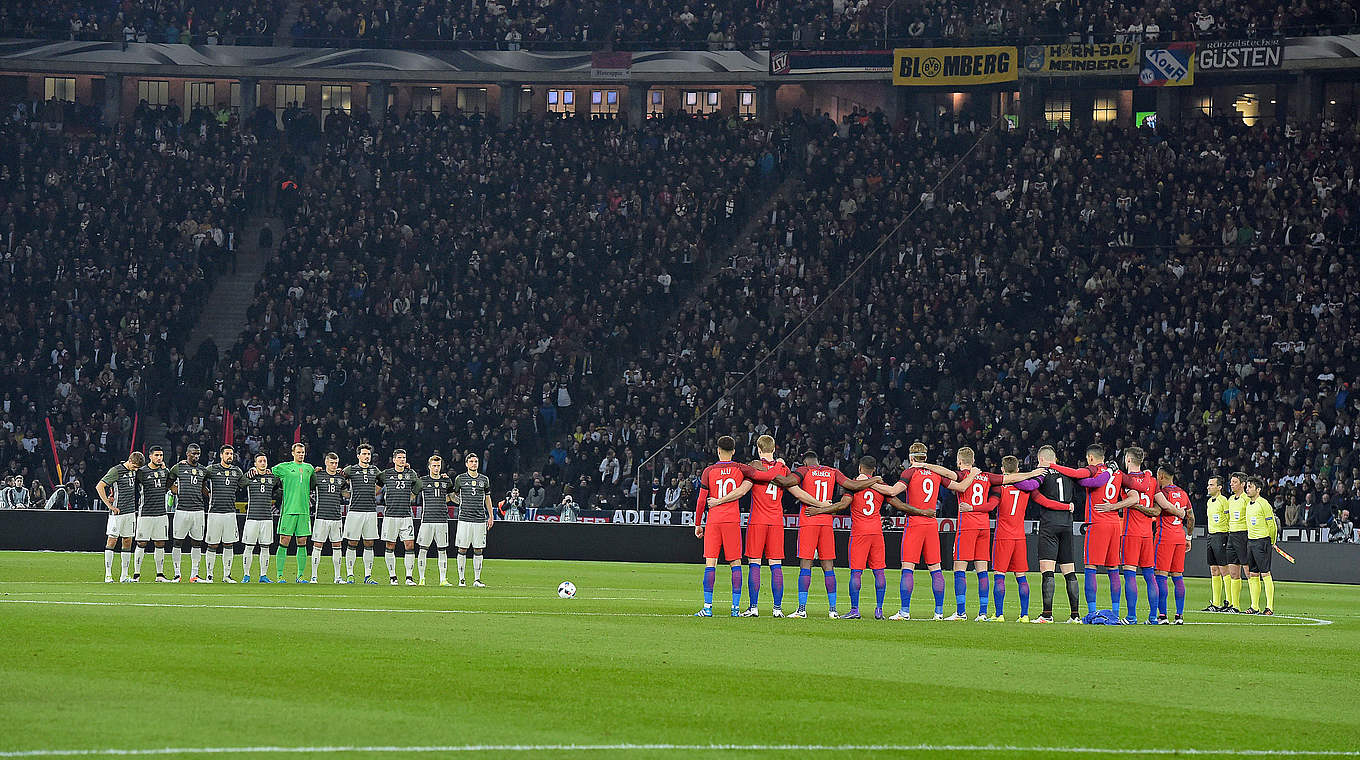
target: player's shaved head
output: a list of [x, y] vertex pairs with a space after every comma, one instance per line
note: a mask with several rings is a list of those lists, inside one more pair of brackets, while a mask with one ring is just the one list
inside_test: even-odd
[[1092, 444], [1087, 447], [1086, 452], [1087, 459], [1094, 458], [1103, 461], [1105, 454], [1105, 448], [1099, 444]]
[[803, 462], [808, 465], [815, 465], [819, 463], [819, 456], [814, 450], [808, 450], [802, 455]]
[[975, 454], [972, 448], [966, 446], [958, 449], [956, 454], [957, 462], [962, 466], [972, 466], [975, 461]]
[[858, 463], [859, 471], [865, 475], [872, 475], [877, 465], [877, 460], [871, 456], [863, 456]]
[[1158, 466], [1157, 477], [1160, 485], [1167, 485], [1174, 481], [1175, 474], [1167, 465]]
[[730, 454], [735, 452], [736, 446], [735, 439], [731, 436], [725, 435], [718, 438], [716, 443], [719, 451]]
[[772, 436], [768, 435], [762, 435], [758, 437], [756, 444], [759, 452], [765, 454], [773, 453], [775, 449], [775, 442]]
[[911, 444], [912, 445], [908, 448], [910, 461], [924, 461], [927, 453], [927, 446], [922, 442], [918, 441]]
[[1008, 473], [1018, 473], [1019, 463], [1018, 457], [1007, 455], [1002, 458], [1001, 463], [1003, 472]]

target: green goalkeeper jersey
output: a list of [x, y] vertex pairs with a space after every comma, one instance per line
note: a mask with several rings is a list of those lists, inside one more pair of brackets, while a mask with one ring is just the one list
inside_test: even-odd
[[312, 477], [316, 467], [307, 463], [298, 463], [289, 461], [272, 467], [272, 473], [279, 478], [283, 487], [283, 495], [280, 515], [310, 515], [310, 498]]

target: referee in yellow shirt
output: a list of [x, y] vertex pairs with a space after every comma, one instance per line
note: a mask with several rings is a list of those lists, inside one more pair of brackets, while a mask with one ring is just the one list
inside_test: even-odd
[[1206, 506], [1208, 529], [1207, 555], [1211, 577], [1212, 603], [1202, 611], [1208, 612], [1223, 612], [1231, 609], [1226, 597], [1226, 584], [1228, 580], [1228, 547], [1229, 499], [1222, 493], [1220, 476], [1209, 477], [1207, 487], [1208, 499]]
[[1233, 495], [1228, 499], [1229, 505], [1227, 567], [1229, 575], [1228, 586], [1228, 599], [1229, 611], [1241, 612], [1240, 597], [1243, 576], [1248, 562], [1247, 544], [1246, 497], [1244, 493], [1247, 482], [1247, 474], [1240, 472], [1233, 472], [1230, 478], [1230, 487]]
[[[1254, 476], [1248, 479], [1245, 491], [1245, 515], [1247, 524], [1249, 581], [1251, 600], [1251, 607], [1245, 611], [1252, 614], [1273, 615], [1273, 600], [1274, 592], [1271, 564], [1274, 544], [1278, 537], [1278, 524], [1269, 501], [1259, 495], [1264, 481]], [[1265, 608], [1260, 607], [1262, 584], [1265, 590]]]

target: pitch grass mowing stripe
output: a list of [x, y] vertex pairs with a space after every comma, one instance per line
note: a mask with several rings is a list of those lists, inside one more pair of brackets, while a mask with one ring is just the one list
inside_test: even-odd
[[811, 744], [708, 744], [621, 743], [617, 744], [540, 744], [395, 746], [390, 745], [293, 747], [274, 746], [173, 748], [0, 751], [0, 758], [46, 757], [275, 754], [498, 753], [591, 752], [659, 751], [664, 752], [880, 752], [1056, 754], [1135, 756], [1221, 756], [1360, 757], [1360, 751], [1332, 750], [1157, 748], [1121, 748], [999, 745], [973, 745]]
[[[440, 609], [339, 607], [286, 605], [272, 605], [148, 602], [119, 602], [36, 599], [16, 599], [0, 598], [0, 603], [69, 606], [155, 607], [170, 608], [263, 610], [334, 612], [405, 613], [444, 614], [584, 616], [593, 617], [689, 617], [689, 615], [637, 612], [554, 611], [532, 610]], [[1334, 621], [1318, 618], [1298, 616], [1275, 615], [1267, 617], [1253, 617], [1241, 620], [1210, 622], [1191, 622], [1186, 625], [1300, 626], [1318, 626], [1331, 625]], [[909, 622], [938, 622], [923, 618]], [[1302, 621], [1298, 622], [1274, 622], [1283, 620]]]

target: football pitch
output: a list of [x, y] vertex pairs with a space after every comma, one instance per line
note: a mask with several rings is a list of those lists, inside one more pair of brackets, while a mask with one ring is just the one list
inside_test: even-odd
[[[158, 585], [148, 556], [141, 585], [103, 584], [100, 554], [0, 553], [0, 758], [101, 756], [350, 758], [457, 757], [571, 758], [1138, 757], [1166, 754], [1360, 756], [1360, 719], [1353, 702], [1360, 676], [1360, 588], [1279, 583], [1277, 618], [1189, 612], [1184, 627], [1108, 627], [967, 622], [829, 621], [820, 572], [815, 570], [807, 620], [770, 619], [767, 569], [759, 620], [726, 618], [731, 591], [721, 570], [713, 620], [690, 617], [701, 603], [699, 566], [487, 560], [487, 589], [333, 585], [329, 558], [322, 561], [319, 585]], [[928, 618], [932, 605], [929, 578], [918, 576], [912, 612]], [[1186, 609], [1199, 610], [1208, 602], [1208, 579], [1192, 579]], [[786, 611], [796, 608], [797, 567], [786, 569]], [[565, 579], [578, 585], [577, 599], [558, 599], [555, 588]], [[848, 570], [838, 569], [841, 611], [848, 610]], [[897, 572], [890, 571], [886, 609], [897, 608]], [[865, 586], [861, 612], [873, 613], [872, 580]], [[1032, 573], [1032, 614], [1039, 612], [1039, 575]], [[1018, 612], [1013, 582], [1005, 601], [1011, 621]], [[1060, 582], [1056, 607], [1060, 620], [1068, 607]]]

